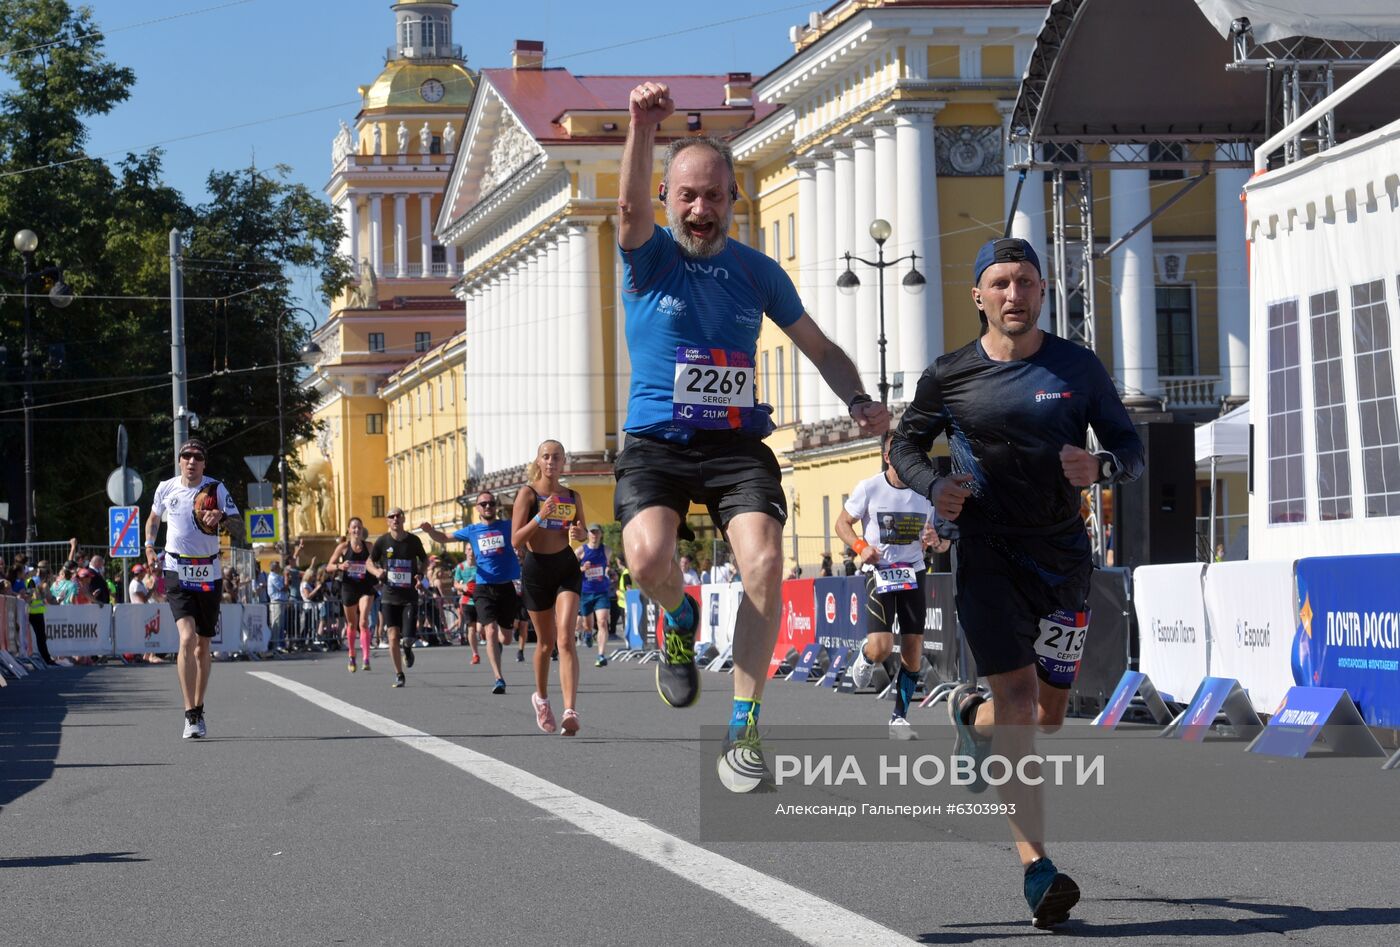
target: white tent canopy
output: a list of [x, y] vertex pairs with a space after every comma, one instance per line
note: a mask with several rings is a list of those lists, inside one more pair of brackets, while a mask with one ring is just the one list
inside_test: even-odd
[[1293, 37], [1301, 37], [1354, 42], [1392, 42], [1400, 40], [1400, 13], [1394, 0], [1332, 0], [1324, 4], [1314, 0], [1196, 0], [1197, 4], [1223, 38], [1229, 39], [1232, 20], [1241, 17], [1250, 19], [1256, 41], [1268, 43]]
[[1208, 463], [1213, 458], [1218, 459], [1218, 469], [1243, 470], [1248, 457], [1250, 416], [1249, 405], [1245, 403], [1211, 422], [1198, 426], [1195, 430], [1195, 458], [1198, 465]]

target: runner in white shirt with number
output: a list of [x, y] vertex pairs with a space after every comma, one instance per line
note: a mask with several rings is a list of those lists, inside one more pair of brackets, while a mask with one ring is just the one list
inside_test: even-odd
[[[907, 721], [907, 709], [917, 688], [922, 655], [924, 621], [927, 609], [924, 550], [929, 545], [947, 545], [933, 531], [933, 508], [930, 500], [905, 486], [889, 462], [890, 433], [882, 438], [883, 471], [857, 484], [835, 523], [836, 534], [855, 551], [867, 576], [867, 636], [852, 666], [852, 679], [859, 688], [869, 687], [875, 665], [884, 661], [893, 651], [894, 623], [897, 619], [900, 635], [901, 664], [896, 683], [895, 707], [888, 726], [893, 739], [915, 739], [917, 735]], [[863, 535], [858, 537], [852, 526], [860, 520]]]
[[[236, 540], [243, 537], [243, 521], [224, 484], [204, 475], [207, 450], [202, 441], [190, 439], [179, 450], [180, 476], [159, 483], [145, 528], [147, 561], [150, 568], [164, 567], [167, 600], [179, 631], [178, 669], [185, 710], [184, 738], [201, 738], [207, 735], [204, 713], [204, 700], [211, 669], [210, 641], [217, 632], [222, 586], [219, 531], [221, 524]], [[157, 556], [156, 539], [162, 519], [167, 525], [164, 556]]]

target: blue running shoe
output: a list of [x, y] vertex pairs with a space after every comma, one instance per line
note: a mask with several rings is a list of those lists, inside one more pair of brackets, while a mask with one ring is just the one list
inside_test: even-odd
[[982, 775], [981, 770], [982, 763], [990, 751], [991, 739], [978, 734], [974, 726], [977, 708], [986, 701], [975, 684], [964, 684], [955, 689], [948, 699], [949, 716], [958, 731], [953, 754], [974, 758], [974, 781], [967, 786], [972, 793], [984, 792], [988, 785]]
[[772, 792], [776, 789], [774, 776], [768, 764], [766, 753], [761, 741], [757, 725], [751, 722], [726, 737], [716, 764], [718, 778], [726, 788], [735, 793]]
[[1070, 912], [1080, 899], [1080, 889], [1070, 877], [1058, 871], [1049, 857], [1043, 857], [1026, 866], [1024, 878], [1024, 894], [1032, 912], [1032, 924], [1039, 929], [1048, 929], [1068, 920]]

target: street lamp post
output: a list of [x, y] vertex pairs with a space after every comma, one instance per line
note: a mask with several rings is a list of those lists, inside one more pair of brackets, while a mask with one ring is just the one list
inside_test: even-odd
[[870, 224], [869, 233], [877, 244], [877, 261], [872, 261], [853, 256], [848, 250], [844, 255], [848, 268], [837, 278], [836, 285], [839, 291], [846, 295], [852, 295], [860, 288], [860, 281], [851, 268], [852, 259], [877, 269], [879, 328], [879, 390], [881, 403], [888, 406], [888, 394], [890, 386], [887, 380], [886, 361], [885, 308], [883, 285], [883, 271], [908, 259], [911, 263], [911, 269], [901, 280], [902, 288], [912, 295], [922, 294], [927, 280], [916, 268], [917, 253], [913, 252], [887, 261], [883, 255], [883, 246], [892, 233], [891, 225], [883, 219], [877, 219]]
[[35, 493], [33, 473], [33, 435], [32, 424], [33, 402], [33, 364], [31, 331], [33, 312], [32, 284], [48, 279], [53, 281], [48, 296], [51, 305], [59, 309], [65, 308], [73, 301], [73, 293], [63, 278], [62, 270], [55, 266], [35, 268], [35, 254], [38, 244], [38, 237], [32, 230], [22, 229], [15, 234], [13, 242], [23, 261], [22, 271], [18, 274], [0, 270], [6, 277], [21, 282], [23, 290], [23, 391], [22, 395], [26, 526], [25, 531], [26, 554], [33, 558], [32, 546], [38, 535], [35, 508]]
[[[285, 317], [294, 311], [304, 313], [312, 319], [313, 329], [316, 321], [314, 314], [301, 307], [288, 307], [279, 313], [275, 342], [278, 412], [278, 466], [281, 494], [280, 511], [282, 555], [284, 559], [290, 555], [287, 480], [287, 455], [284, 418], [285, 413], [282, 371], [282, 341]], [[313, 341], [308, 341], [298, 352], [302, 364], [312, 365], [322, 354], [322, 349]]]

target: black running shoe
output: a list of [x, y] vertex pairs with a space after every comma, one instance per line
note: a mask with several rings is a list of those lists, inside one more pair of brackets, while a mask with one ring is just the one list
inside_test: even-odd
[[657, 663], [656, 678], [657, 690], [664, 702], [675, 709], [691, 706], [698, 698], [700, 687], [699, 671], [695, 665], [695, 635], [699, 619], [699, 607], [695, 599], [687, 595], [692, 610], [692, 620], [687, 629], [670, 625], [669, 619], [665, 622], [662, 660]]
[[975, 684], [962, 684], [947, 698], [950, 718], [956, 729], [954, 756], [972, 757], [974, 765], [974, 777], [968, 788], [971, 793], [982, 793], [989, 787], [982, 773], [982, 764], [990, 752], [991, 738], [978, 733], [975, 724], [977, 708], [986, 701]]
[[1024, 893], [1033, 914], [1032, 923], [1037, 929], [1048, 929], [1068, 920], [1070, 912], [1080, 899], [1080, 891], [1076, 883], [1068, 876], [1059, 872], [1048, 857], [1042, 857], [1026, 867], [1024, 879]]
[[405, 686], [405, 675], [401, 672], [397, 673], [391, 687], [396, 688], [401, 688]]
[[406, 667], [411, 669], [414, 665], [415, 661], [412, 643], [411, 641], [405, 640], [402, 647], [404, 659]]

